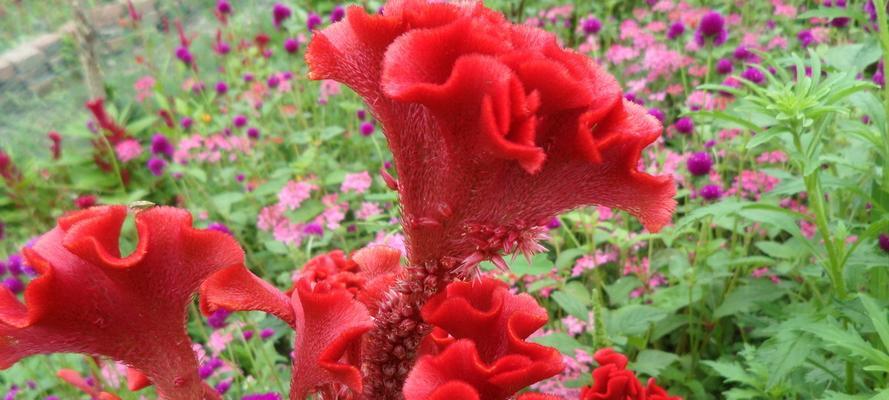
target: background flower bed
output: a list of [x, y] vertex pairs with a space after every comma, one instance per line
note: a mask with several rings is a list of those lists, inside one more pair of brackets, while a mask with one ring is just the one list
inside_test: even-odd
[[[646, 106], [666, 127], [664, 139], [646, 150], [640, 170], [673, 174], [680, 189], [675, 223], [654, 235], [624, 214], [601, 207], [570, 212], [549, 223], [548, 253], [509, 261], [511, 274], [497, 274], [520, 290], [533, 293], [550, 312], [551, 322], [536, 340], [560, 349], [569, 367], [560, 377], [538, 384], [541, 391], [571, 396], [590, 381], [593, 351], [610, 344], [629, 354], [632, 368], [689, 398], [844, 398], [839, 393], [869, 397], [886, 388], [885, 375], [863, 367], [886, 366], [885, 316], [853, 294], [865, 293], [879, 305], [889, 299], [887, 291], [885, 221], [885, 107], [878, 88], [861, 83], [883, 84], [877, 29], [866, 4], [744, 2], [708, 5], [664, 1], [565, 5], [536, 2], [489, 2], [512, 18], [557, 32], [567, 44], [595, 58], [617, 76], [631, 99]], [[257, 274], [285, 289], [290, 286], [292, 273], [312, 257], [336, 248], [349, 252], [377, 242], [403, 248], [394, 199], [378, 171], [392, 168], [379, 127], [356, 96], [332, 81], [308, 82], [303, 57], [310, 27], [323, 27], [342, 16], [340, 6], [323, 2], [306, 9], [291, 3], [292, 15], [275, 28], [272, 2], [233, 3], [227, 23], [213, 21], [214, 3], [203, 7], [209, 24], [184, 24], [184, 38], [177, 36], [175, 11], [168, 12], [166, 27], [136, 25], [133, 32], [152, 44], [134, 48], [125, 68], [138, 71], [133, 80], [114, 84], [105, 105], [111, 120], [125, 128], [126, 136], [112, 140], [81, 105], [85, 98], [64, 98], [79, 109], [51, 128], [59, 133], [58, 158], [44, 130], [16, 132], [42, 145], [3, 147], [11, 159], [0, 159], [5, 196], [0, 198], [5, 285], [18, 291], [31, 275], [17, 253], [34, 235], [49, 229], [64, 210], [141, 200], [186, 207], [196, 215], [197, 225], [231, 232], [247, 250], [247, 261]], [[283, 324], [258, 314], [218, 315], [205, 320], [194, 314], [189, 330], [205, 352], [206, 380], [234, 397], [250, 393], [286, 392], [290, 338]], [[96, 364], [78, 356], [32, 358], [2, 373], [3, 384], [20, 398], [75, 397], [77, 393], [54, 377], [58, 369], [71, 368], [100, 379], [103, 387], [116, 388], [124, 382], [113, 363]], [[827, 106], [828, 100], [796, 87], [822, 87], [804, 80], [807, 74], [833, 82], [829, 93], [853, 92], [821, 114], [799, 105], [806, 98]], [[135, 233], [130, 226], [121, 247], [133, 249]], [[795, 83], [789, 95], [782, 97], [781, 83]], [[812, 202], [811, 188], [822, 194], [823, 202]], [[745, 80], [768, 91], [762, 93], [741, 84]], [[724, 17], [723, 24], [706, 14], [714, 10]], [[758, 107], [757, 99], [771, 100], [772, 107]], [[116, 391], [124, 398], [137, 398], [125, 390]], [[804, 178], [818, 175], [817, 185]]]

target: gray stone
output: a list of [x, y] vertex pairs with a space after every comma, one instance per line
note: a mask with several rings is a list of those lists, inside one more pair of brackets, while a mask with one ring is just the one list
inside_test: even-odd
[[31, 41], [30, 45], [36, 48], [48, 57], [51, 57], [58, 53], [61, 48], [62, 35], [55, 33], [48, 33], [40, 36]]
[[46, 57], [36, 48], [28, 44], [23, 44], [5, 53], [5, 58], [13, 64], [21, 80], [23, 76], [29, 77], [39, 73], [45, 71], [46, 67], [45, 63]]
[[0, 81], [9, 81], [14, 79], [16, 73], [13, 64], [4, 57], [0, 57]]

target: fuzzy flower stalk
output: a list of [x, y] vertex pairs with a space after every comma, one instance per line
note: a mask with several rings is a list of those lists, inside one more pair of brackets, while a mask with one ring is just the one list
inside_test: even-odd
[[517, 252], [527, 255], [544, 249], [537, 241], [544, 238], [545, 224], [560, 212], [591, 204], [626, 210], [654, 232], [669, 222], [674, 205], [674, 185], [670, 177], [648, 175], [636, 170], [641, 151], [660, 136], [662, 126], [641, 107], [624, 100], [617, 80], [588, 58], [559, 45], [554, 35], [533, 27], [512, 24], [501, 15], [476, 2], [445, 3], [422, 0], [390, 0], [381, 14], [370, 14], [358, 7], [349, 8], [344, 19], [316, 33], [306, 55], [311, 78], [336, 80], [358, 92], [381, 123], [395, 161], [397, 179], [384, 173], [386, 180], [399, 194], [408, 249], [408, 264], [388, 292], [374, 316], [362, 363], [365, 397], [375, 399], [402, 399], [402, 384], [416, 361], [420, 343], [432, 328], [420, 315], [424, 304], [453, 280], [472, 277], [481, 261], [489, 260], [499, 267], [508, 268], [502, 255]]

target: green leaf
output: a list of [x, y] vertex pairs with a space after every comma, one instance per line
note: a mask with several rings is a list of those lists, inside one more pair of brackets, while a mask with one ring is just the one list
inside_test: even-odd
[[676, 362], [679, 358], [676, 354], [666, 352], [658, 350], [651, 350], [647, 349], [639, 352], [633, 365], [632, 369], [640, 373], [645, 374], [651, 377], [658, 377], [661, 371]]
[[825, 62], [839, 70], [858, 72], [862, 70], [866, 67], [878, 61], [882, 53], [879, 45], [876, 40], [870, 40], [863, 43], [857, 43], [832, 47], [824, 54]]
[[567, 355], [574, 356], [576, 350], [584, 347], [582, 344], [572, 337], [565, 333], [557, 332], [548, 335], [532, 338], [531, 341], [542, 345], [555, 348], [563, 354]]
[[772, 257], [784, 259], [794, 259], [802, 257], [807, 254], [800, 252], [800, 249], [786, 243], [781, 243], [770, 241], [760, 241], [755, 243], [756, 247], [768, 255]]
[[816, 341], [810, 336], [806, 334], [801, 334], [797, 331], [789, 330], [783, 330], [763, 344], [759, 351], [765, 354], [765, 362], [768, 364], [770, 372], [767, 387], [771, 388], [779, 384], [788, 374], [801, 365], [803, 365], [811, 352], [816, 348]]
[[718, 318], [739, 313], [752, 311], [759, 303], [763, 303], [775, 301], [783, 296], [785, 292], [778, 286], [768, 280], [754, 280], [749, 283], [734, 290], [726, 297], [724, 302], [718, 306], [714, 312], [714, 318]]
[[659, 308], [648, 305], [634, 305], [636, 304], [623, 307], [609, 314], [609, 323], [606, 325], [609, 333], [627, 336], [631, 336], [642, 335], [649, 329], [651, 325], [665, 318], [668, 314], [668, 312]]
[[588, 321], [588, 308], [584, 306], [583, 302], [572, 295], [562, 290], [558, 290], [551, 294], [551, 298], [557, 303], [568, 313], [586, 322]]
[[273, 254], [284, 255], [288, 253], [287, 246], [282, 243], [278, 241], [274, 240], [268, 240], [264, 242], [264, 247]]
[[721, 376], [730, 382], [734, 382], [743, 383], [754, 387], [758, 386], [757, 378], [747, 373], [742, 366], [737, 363], [716, 361], [703, 361], [703, 363], [716, 371]]
[[555, 266], [558, 270], [562, 271], [573, 266], [576, 259], [586, 253], [586, 249], [578, 247], [577, 248], [573, 248], [562, 251], [556, 259]]
[[876, 301], [864, 293], [860, 293], [859, 298], [864, 306], [870, 319], [884, 346], [884, 349], [889, 349], [889, 323], [887, 323], [886, 314], [881, 307], [877, 305]]
[[540, 275], [548, 272], [553, 268], [553, 263], [549, 260], [545, 254], [537, 254], [532, 258], [530, 264], [526, 258], [522, 256], [516, 257], [512, 260], [508, 260], [507, 264], [509, 265], [511, 271], [520, 277], [526, 275]]
[[230, 214], [232, 205], [241, 201], [245, 198], [244, 194], [240, 192], [225, 192], [212, 197], [212, 201], [218, 210], [222, 215], [226, 216]]
[[802, 329], [813, 334], [823, 340], [827, 346], [842, 349], [846, 352], [864, 359], [884, 368], [889, 367], [889, 356], [873, 347], [870, 343], [866, 342], [856, 331], [851, 331], [841, 328], [834, 321], [824, 321], [819, 323], [803, 327]]

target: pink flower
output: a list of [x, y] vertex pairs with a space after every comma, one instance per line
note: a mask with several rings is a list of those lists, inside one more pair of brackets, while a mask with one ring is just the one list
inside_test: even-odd
[[356, 217], [361, 220], [368, 220], [376, 216], [381, 214], [382, 210], [380, 208], [377, 203], [369, 202], [362, 202], [360, 209], [356, 213]]
[[586, 331], [587, 327], [586, 323], [577, 318], [572, 315], [567, 315], [569, 316], [563, 317], [561, 321], [566, 330], [569, 335], [574, 336], [580, 335]]
[[136, 101], [141, 103], [147, 98], [153, 95], [152, 91], [156, 83], [155, 79], [151, 75], [147, 75], [142, 77], [134, 84], [134, 88], [136, 91]]
[[139, 157], [142, 152], [142, 147], [138, 141], [134, 139], [128, 139], [123, 141], [122, 141], [115, 146], [115, 151], [119, 160], [125, 163]]
[[319, 98], [318, 102], [323, 105], [328, 103], [329, 97], [341, 94], [341, 85], [339, 82], [332, 80], [326, 79], [321, 81]]
[[317, 186], [307, 181], [290, 181], [279, 191], [278, 196], [279, 204], [283, 207], [289, 210], [294, 210], [300, 207], [303, 201], [304, 201], [310, 197], [312, 191], [317, 189]]
[[348, 192], [352, 191], [359, 194], [366, 192], [370, 187], [372, 183], [372, 179], [367, 170], [359, 173], [347, 174], [340, 188], [342, 192]]

